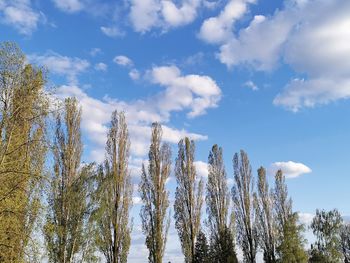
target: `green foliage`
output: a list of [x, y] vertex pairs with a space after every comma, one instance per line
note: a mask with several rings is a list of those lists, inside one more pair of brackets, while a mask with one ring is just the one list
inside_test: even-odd
[[209, 255], [209, 248], [206, 236], [205, 235], [202, 231], [199, 231], [199, 235], [198, 233], [197, 238], [195, 245], [195, 253], [193, 263], [208, 263], [210, 262]]
[[293, 213], [288, 217], [283, 226], [282, 237], [281, 243], [278, 246], [276, 250], [279, 257], [278, 262], [285, 263], [283, 262], [294, 263], [303, 263], [308, 261], [308, 257], [303, 247], [304, 247], [305, 241], [302, 236], [304, 229], [303, 225], [298, 225], [298, 213]]
[[210, 254], [212, 261], [212, 262], [223, 263], [238, 263], [238, 261], [235, 249], [234, 241], [234, 237], [231, 230], [226, 227], [227, 228], [222, 229], [218, 238], [212, 237], [215, 238], [211, 241], [210, 250]]
[[[316, 210], [316, 214], [312, 222], [311, 227], [313, 233], [316, 237], [316, 241], [313, 245], [311, 253], [316, 259], [320, 257], [325, 258], [326, 262], [333, 263], [341, 262], [342, 258], [341, 239], [341, 232], [343, 220], [339, 212], [335, 208], [334, 210], [327, 212], [323, 210]], [[310, 258], [314, 261], [313, 257]]]
[[0, 186], [0, 262], [17, 262], [32, 261], [31, 252], [35, 242], [32, 238], [33, 230], [36, 225], [38, 217], [42, 207], [40, 197], [42, 184], [44, 176], [44, 164], [47, 147], [45, 139], [46, 119], [48, 112], [48, 99], [44, 92], [45, 77], [43, 71], [25, 62], [25, 57], [17, 45], [6, 41], [0, 45]]

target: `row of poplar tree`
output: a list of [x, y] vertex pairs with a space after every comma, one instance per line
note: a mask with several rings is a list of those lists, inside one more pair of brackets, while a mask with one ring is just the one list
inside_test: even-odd
[[[120, 263], [127, 262], [131, 242], [132, 222], [131, 215], [133, 189], [128, 165], [130, 142], [125, 113], [114, 111], [111, 117], [105, 151], [105, 161], [101, 164], [88, 164], [80, 162], [83, 148], [81, 138], [81, 110], [76, 99], [68, 98], [58, 104], [45, 88], [46, 74], [43, 69], [27, 63], [24, 55], [15, 43], [1, 43], [0, 52], [0, 249], [0, 262], [13, 263], [50, 261], [55, 263], [96, 262]], [[189, 263], [201, 262], [238, 263], [237, 250], [241, 251], [244, 262], [255, 263], [257, 254], [262, 251], [264, 262], [302, 263], [307, 262], [349, 262], [350, 229], [337, 211], [318, 211], [310, 226], [317, 239], [309, 250], [305, 250], [304, 227], [298, 221], [298, 214], [292, 210], [292, 201], [288, 194], [284, 176], [280, 170], [275, 174], [274, 188], [269, 187], [265, 168], [259, 168], [255, 180], [247, 154], [243, 150], [233, 156], [234, 186], [229, 190], [224, 164], [222, 148], [216, 145], [212, 147], [208, 159], [208, 177], [206, 183], [198, 176], [194, 165], [196, 144], [187, 137], [179, 141], [174, 172], [177, 184], [174, 205], [174, 219], [185, 261]], [[154, 263], [163, 262], [171, 216], [170, 212], [169, 191], [165, 186], [171, 172], [172, 162], [171, 146], [163, 141], [161, 124], [153, 123], [147, 164], [143, 165], [138, 189], [142, 202], [140, 213], [145, 242], [149, 252], [148, 261]], [[206, 204], [206, 218], [201, 216], [204, 200]]]

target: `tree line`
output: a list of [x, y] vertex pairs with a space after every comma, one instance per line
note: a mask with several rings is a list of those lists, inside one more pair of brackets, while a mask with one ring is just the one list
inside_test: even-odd
[[[40, 262], [44, 260], [55, 263], [94, 262], [123, 263], [128, 261], [133, 225], [131, 214], [133, 190], [129, 166], [131, 140], [124, 112], [113, 111], [107, 136], [104, 163], [82, 163], [83, 144], [80, 125], [82, 110], [76, 98], [68, 98], [58, 104], [45, 88], [47, 74], [44, 69], [27, 63], [25, 56], [15, 43], [4, 42], [0, 47], [0, 237], [0, 261], [5, 263]], [[350, 262], [350, 225], [344, 222], [338, 210], [327, 211], [317, 210], [310, 227], [316, 239], [309, 249], [306, 248], [305, 227], [299, 222], [298, 215], [293, 208], [282, 170], [276, 172], [273, 188], [269, 186], [265, 168], [260, 166], [255, 177], [247, 153], [243, 150], [233, 155], [233, 188], [229, 188], [223, 157], [223, 149], [217, 145], [212, 146], [208, 156], [208, 177], [205, 183], [197, 173], [195, 166], [195, 143], [187, 137], [180, 140], [173, 170], [177, 183], [172, 216], [167, 185], [172, 169], [172, 153], [170, 145], [162, 141], [162, 126], [155, 122], [151, 128], [151, 138], [147, 162], [142, 165], [138, 191], [142, 201], [140, 216], [148, 254], [148, 262], [161, 263], [165, 253], [170, 222], [174, 221], [186, 263], [232, 263], [239, 262], [237, 254], [242, 253], [242, 262], [255, 263], [260, 251], [265, 263]], [[202, 212], [206, 204], [206, 213]], [[39, 245], [44, 242], [44, 248]]]

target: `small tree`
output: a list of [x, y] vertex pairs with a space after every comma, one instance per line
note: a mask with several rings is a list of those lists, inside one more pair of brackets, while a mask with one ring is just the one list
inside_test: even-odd
[[350, 224], [348, 223], [344, 223], [341, 228], [341, 246], [344, 259], [344, 262], [346, 263], [350, 263]]
[[238, 261], [235, 249], [235, 243], [233, 238], [232, 231], [226, 227], [225, 229], [221, 230], [220, 237], [219, 239], [215, 239], [211, 241], [210, 250], [210, 254], [212, 261], [210, 262], [227, 263], [238, 263]]
[[341, 237], [340, 233], [342, 226], [343, 221], [341, 215], [335, 208], [334, 210], [327, 212], [323, 210], [316, 210], [316, 214], [311, 224], [311, 228], [313, 233], [316, 237], [316, 241], [314, 244], [311, 252], [313, 256], [312, 258], [320, 255], [321, 256], [326, 259], [326, 262], [335, 263], [340, 262], [342, 258], [341, 245]]
[[197, 240], [195, 246], [195, 254], [194, 258], [193, 263], [208, 263], [210, 262], [209, 257], [209, 248], [205, 234], [201, 231], [199, 231], [199, 233], [197, 236]]
[[304, 229], [303, 225], [298, 225], [298, 214], [292, 212], [292, 200], [288, 196], [288, 191], [287, 186], [285, 182], [285, 178], [281, 170], [278, 170], [275, 177], [274, 200], [274, 210], [275, 214], [277, 235], [276, 253], [278, 257], [278, 262], [307, 263], [307, 255], [303, 247], [305, 243], [305, 241], [302, 235]]

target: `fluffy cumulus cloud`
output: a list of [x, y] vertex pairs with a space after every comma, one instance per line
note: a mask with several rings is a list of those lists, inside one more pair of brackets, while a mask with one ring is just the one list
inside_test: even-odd
[[182, 76], [180, 70], [175, 66], [165, 66], [163, 67], [156, 67], [152, 69], [150, 73], [152, 81], [155, 83], [166, 87], [165, 92], [161, 95], [165, 98], [159, 102], [162, 109], [166, 111], [174, 111], [186, 108], [190, 109], [187, 115], [189, 117], [195, 117], [204, 114], [208, 108], [212, 108], [217, 106], [217, 104], [221, 97], [221, 91], [214, 80], [208, 76], [196, 75], [188, 75]]
[[[218, 59], [229, 67], [240, 65], [245, 65], [260, 71], [272, 71], [282, 63], [288, 64], [295, 72], [296, 77], [287, 84], [274, 100], [274, 104], [281, 106], [293, 111], [297, 111], [304, 107], [312, 107], [318, 104], [325, 104], [338, 99], [349, 98], [350, 94], [350, 2], [339, 0], [330, 1], [314, 0], [296, 1], [298, 0], [287, 1], [282, 9], [276, 10], [272, 16], [255, 15], [247, 26], [238, 30], [234, 28], [235, 21], [248, 12], [250, 1], [238, 0], [231, 0], [220, 14], [204, 21], [198, 36], [208, 43], [215, 43], [219, 45]], [[233, 11], [229, 11], [232, 5], [241, 6]]]
[[[221, 92], [214, 80], [207, 76], [193, 75], [182, 75], [179, 69], [174, 66], [169, 67], [155, 67], [150, 72], [152, 82], [159, 85], [164, 86], [163, 90], [153, 96], [131, 102], [122, 101], [107, 97], [100, 100], [91, 97], [84, 91], [75, 85], [61, 86], [57, 92], [57, 96], [61, 98], [72, 96], [77, 97], [83, 107], [82, 122], [82, 126], [90, 142], [95, 146], [91, 153], [91, 159], [99, 161], [103, 159], [104, 148], [111, 112], [116, 109], [125, 111], [128, 122], [130, 134], [132, 140], [131, 151], [134, 156], [144, 156], [147, 152], [151, 131], [150, 126], [152, 122], [159, 122], [163, 123], [163, 138], [165, 142], [176, 143], [182, 138], [187, 136], [194, 140], [206, 140], [208, 136], [189, 132], [183, 129], [179, 129], [173, 128], [167, 125], [170, 120], [172, 113], [176, 111], [187, 111], [189, 117], [194, 117], [204, 113], [208, 108], [215, 107], [220, 97]], [[168, 73], [167, 78], [159, 73], [162, 71]], [[180, 99], [182, 97], [185, 102]]]
[[247, 11], [248, 4], [256, 2], [254, 0], [230, 0], [218, 16], [209, 18], [204, 21], [200, 29], [199, 36], [204, 41], [211, 43], [222, 43], [227, 41], [233, 37], [233, 33], [232, 29], [236, 21], [242, 17]]
[[87, 60], [81, 59], [80, 58], [63, 56], [54, 52], [49, 52], [43, 55], [34, 54], [28, 55], [28, 60], [32, 63], [46, 67], [51, 73], [66, 77], [70, 84], [77, 84], [77, 79], [78, 75], [84, 72], [89, 68], [90, 64]]
[[155, 27], [159, 27], [165, 30], [172, 27], [176, 27], [188, 24], [195, 20], [198, 14], [198, 10], [202, 5], [202, 0], [184, 0], [180, 1], [158, 0], [131, 0], [130, 12], [129, 16], [133, 27], [134, 27], [135, 31], [144, 33], [150, 30]]
[[276, 162], [270, 165], [270, 173], [275, 174], [278, 170], [282, 170], [283, 174], [287, 177], [285, 178], [295, 178], [300, 176], [304, 174], [311, 173], [312, 171], [309, 167], [302, 163], [299, 163], [291, 161], [286, 161], [288, 162]]
[[32, 32], [36, 30], [39, 23], [45, 21], [45, 16], [40, 12], [33, 9], [32, 5], [30, 0], [0, 0], [0, 23], [6, 24], [11, 26], [15, 28], [18, 32], [24, 35], [28, 35], [32, 34]]

